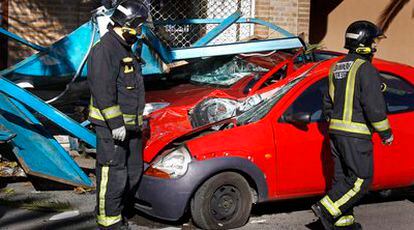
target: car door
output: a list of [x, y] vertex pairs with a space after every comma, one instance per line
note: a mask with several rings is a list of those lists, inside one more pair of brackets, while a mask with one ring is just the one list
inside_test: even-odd
[[[289, 197], [300, 196], [322, 193], [330, 182], [333, 169], [331, 159], [329, 155], [329, 142], [327, 136], [327, 129], [328, 125], [322, 117], [322, 96], [327, 90], [328, 86], [327, 77], [304, 85], [302, 90], [298, 90], [287, 103], [288, 107], [284, 111], [282, 116], [272, 123], [275, 135], [275, 141], [277, 157], [276, 170], [277, 185], [278, 196], [285, 196]], [[292, 121], [291, 117], [296, 115], [304, 117], [304, 115], [310, 116], [310, 123], [306, 124]]]
[[[333, 164], [330, 154], [329, 139], [327, 134], [328, 124], [322, 117], [322, 96], [327, 90], [327, 77], [307, 85], [305, 89], [295, 95], [279, 120], [274, 123], [274, 128], [277, 157], [277, 179], [279, 187], [277, 189], [281, 196], [299, 196], [320, 193], [330, 186], [331, 178], [333, 174]], [[386, 102], [388, 115], [395, 137], [394, 145], [388, 146], [383, 146], [377, 133], [373, 135], [374, 149], [374, 179], [372, 187], [376, 189], [407, 186], [411, 185], [414, 178], [414, 147], [412, 143], [414, 139], [414, 87], [402, 78], [388, 73], [381, 73], [381, 77], [386, 86], [384, 97]], [[306, 125], [292, 122], [292, 119], [285, 119], [294, 116], [299, 120], [306, 114], [310, 115], [310, 123]]]
[[414, 178], [414, 147], [413, 143], [414, 139], [414, 86], [399, 76], [388, 73], [381, 73], [381, 79], [385, 87], [384, 97], [387, 107], [387, 112], [391, 127], [395, 137], [395, 142], [390, 146], [383, 146], [378, 135], [374, 135], [373, 139], [374, 143], [374, 180], [373, 184], [374, 188], [379, 188], [396, 187], [412, 185]]

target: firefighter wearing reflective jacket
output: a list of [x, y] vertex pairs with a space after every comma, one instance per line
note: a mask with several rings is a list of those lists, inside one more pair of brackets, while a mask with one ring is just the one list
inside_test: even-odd
[[363, 21], [358, 21], [351, 24], [346, 31], [345, 42], [345, 48], [349, 50], [348, 55], [332, 65], [329, 76], [329, 91], [323, 98], [324, 115], [329, 121], [329, 132], [332, 156], [335, 164], [332, 187], [324, 197], [312, 207], [313, 212], [319, 217], [325, 229], [362, 229], [361, 225], [355, 222], [353, 214], [353, 207], [366, 193], [373, 177], [373, 145], [371, 140], [372, 132], [378, 132], [384, 144], [389, 145], [394, 141], [391, 129], [386, 113], [386, 107], [381, 89], [381, 85], [378, 72], [371, 62], [377, 41], [384, 37], [381, 30], [371, 22]]
[[93, 48], [88, 59], [88, 81], [92, 95], [89, 114], [89, 120], [94, 124], [97, 137], [97, 163], [96, 167], [97, 187], [97, 201], [96, 216], [98, 226], [102, 229], [123, 229], [126, 225], [124, 218], [133, 202], [131, 202], [143, 171], [142, 152], [142, 141], [141, 134], [142, 116], [145, 104], [144, 88], [139, 59], [135, 56], [131, 49], [132, 45], [137, 42], [137, 34], [141, 25], [147, 20], [148, 10], [141, 2], [134, 0], [125, 0], [116, 5], [111, 20], [115, 24], [108, 26], [108, 31]]

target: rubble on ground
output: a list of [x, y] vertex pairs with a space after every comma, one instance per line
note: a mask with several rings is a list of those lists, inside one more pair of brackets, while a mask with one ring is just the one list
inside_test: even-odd
[[24, 171], [19, 165], [17, 162], [4, 161], [0, 161], [0, 177], [26, 177], [26, 175]]

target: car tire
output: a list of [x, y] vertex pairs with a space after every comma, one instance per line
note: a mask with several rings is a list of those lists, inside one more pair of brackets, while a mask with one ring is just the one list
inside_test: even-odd
[[239, 174], [232, 172], [225, 172], [214, 176], [206, 181], [196, 192], [191, 201], [191, 213], [194, 224], [203, 229], [228, 229], [240, 227], [246, 224], [249, 219], [252, 205], [252, 196], [249, 184], [244, 177]]

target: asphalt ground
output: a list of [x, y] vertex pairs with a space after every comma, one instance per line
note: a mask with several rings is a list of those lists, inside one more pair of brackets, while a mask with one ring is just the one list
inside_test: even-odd
[[[95, 205], [95, 194], [91, 192], [79, 194], [74, 191], [50, 191], [42, 192], [36, 191], [29, 181], [9, 183], [0, 193], [0, 229], [81, 229], [96, 229], [93, 213]], [[406, 190], [402, 191], [393, 191], [385, 197], [375, 193], [368, 195], [355, 210], [357, 221], [361, 223], [365, 229], [371, 230], [386, 229], [405, 229], [409, 230], [414, 229], [414, 192]], [[309, 229], [314, 230], [322, 228], [320, 224], [309, 209], [310, 205], [315, 202], [318, 198], [301, 199], [267, 203], [255, 205], [252, 211], [252, 215], [247, 225], [239, 229], [247, 230], [252, 229]], [[157, 220], [136, 212], [134, 217], [128, 221], [132, 229], [162, 229], [166, 230], [183, 229], [196, 229], [188, 216], [179, 221], [174, 223]], [[28, 200], [39, 202], [45, 201], [59, 203], [70, 204], [70, 210], [79, 211], [79, 215], [59, 220], [50, 220], [50, 218], [61, 212], [52, 210], [29, 210], [34, 208], [21, 205]]]
[[[4, 178], [0, 178], [0, 229], [24, 230], [29, 229], [57, 229], [78, 230], [96, 229], [94, 214], [96, 194], [92, 191], [81, 193], [71, 190], [37, 191], [27, 179], [5, 182]], [[355, 209], [356, 220], [362, 224], [364, 228], [369, 230], [390, 229], [414, 230], [414, 190], [404, 189], [378, 193], [372, 193], [364, 198], [360, 206]], [[241, 230], [265, 230], [269, 229], [296, 230], [318, 230], [322, 227], [310, 210], [310, 206], [320, 198], [310, 198], [272, 202], [254, 205], [249, 222]], [[152, 229], [174, 230], [183, 229], [188, 230], [197, 229], [192, 223], [188, 214], [181, 220], [177, 222], [167, 222], [152, 218], [142, 213], [135, 212], [129, 222], [131, 229], [147, 230]], [[93, 178], [95, 162], [94, 158], [75, 157], [76, 162]], [[54, 216], [68, 210], [78, 212], [79, 214], [59, 220], [49, 220]], [[44, 203], [48, 204], [53, 203], [52, 207], [44, 207]], [[46, 180], [39, 183], [51, 183]]]

